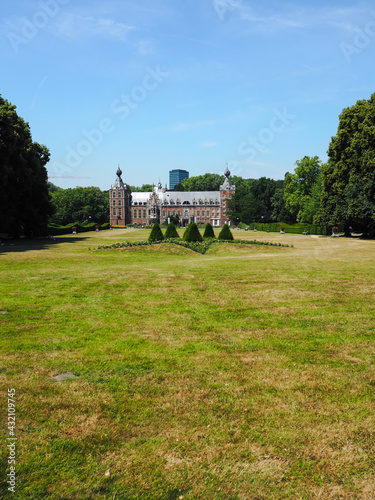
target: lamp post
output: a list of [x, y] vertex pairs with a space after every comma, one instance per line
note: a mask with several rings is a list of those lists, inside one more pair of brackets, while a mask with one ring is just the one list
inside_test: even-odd
[[262, 224], [262, 232], [263, 230], [263, 222], [264, 216], [261, 216]]

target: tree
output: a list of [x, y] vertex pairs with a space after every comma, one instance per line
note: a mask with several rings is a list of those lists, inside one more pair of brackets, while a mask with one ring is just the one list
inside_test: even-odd
[[277, 222], [282, 222], [291, 223], [295, 222], [295, 219], [289, 210], [285, 207], [284, 190], [284, 180], [276, 180], [276, 188], [274, 194], [271, 198], [272, 211], [271, 216], [271, 220]]
[[223, 240], [234, 240], [233, 235], [229, 228], [228, 224], [224, 224], [224, 225], [218, 236], [218, 239]]
[[176, 227], [173, 222], [170, 222], [167, 227], [164, 237], [167, 239], [172, 238], [179, 238], [178, 231], [177, 233]]
[[192, 242], [202, 242], [202, 237], [199, 231], [197, 224], [194, 221], [188, 228], [187, 235], [184, 239], [185, 241]]
[[101, 191], [98, 187], [75, 187], [77, 188], [60, 189], [52, 193], [52, 201], [55, 212], [51, 221], [57, 224], [64, 225], [74, 222], [85, 224], [89, 222], [96, 222], [101, 224], [109, 222], [109, 197], [108, 192]]
[[186, 228], [183, 234], [182, 240], [183, 239], [185, 241], [190, 241], [188, 240], [191, 227], [192, 226], [194, 222], [192, 221], [191, 220], [189, 224]]
[[49, 193], [52, 193], [57, 191], [58, 190], [63, 189], [59, 187], [52, 183], [53, 182], [48, 181], [47, 184]]
[[375, 92], [369, 100], [360, 100], [354, 105], [343, 110], [339, 117], [339, 123], [336, 136], [332, 137], [328, 151], [328, 164], [322, 168], [322, 197], [321, 218], [322, 222], [331, 225], [343, 224], [346, 236], [350, 235], [350, 226], [354, 226], [366, 235], [375, 232]]
[[133, 192], [152, 192], [153, 188], [153, 185], [149, 184], [144, 184], [140, 187], [136, 186], [129, 186], [132, 193]]
[[304, 220], [304, 208], [309, 202], [313, 187], [317, 182], [320, 184], [318, 178], [320, 171], [321, 162], [317, 156], [312, 157], [306, 156], [304, 158], [296, 162], [295, 174], [287, 173], [285, 175], [284, 194], [285, 205], [298, 222], [312, 222], [312, 220]]
[[188, 178], [183, 180], [182, 184], [185, 191], [218, 191], [220, 186], [224, 181], [224, 176], [217, 174], [206, 173], [206, 174], [198, 176]]
[[152, 228], [148, 241], [152, 242], [153, 241], [162, 241], [164, 238], [163, 234], [160, 227], [159, 223], [155, 223]]
[[16, 113], [16, 107], [0, 96], [0, 176], [1, 180], [0, 187], [0, 232], [17, 236], [23, 232], [29, 235], [40, 234], [53, 210], [50, 200], [47, 183], [47, 171], [45, 167], [49, 160], [50, 154], [46, 146], [33, 142], [29, 125]]
[[207, 223], [204, 231], [203, 238], [215, 238], [215, 236], [213, 228], [211, 224], [209, 223]]

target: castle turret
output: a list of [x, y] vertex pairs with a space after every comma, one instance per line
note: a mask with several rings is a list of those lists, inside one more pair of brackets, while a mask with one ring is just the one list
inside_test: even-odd
[[110, 224], [114, 226], [117, 225], [125, 225], [130, 223], [132, 221], [130, 219], [131, 215], [130, 211], [131, 207], [131, 192], [129, 186], [123, 182], [122, 177], [121, 179], [122, 172], [119, 167], [116, 172], [117, 177], [115, 182], [112, 186], [110, 190]]

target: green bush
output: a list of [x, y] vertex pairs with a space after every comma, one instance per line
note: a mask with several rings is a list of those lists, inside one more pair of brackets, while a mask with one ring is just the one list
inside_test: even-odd
[[175, 226], [173, 222], [170, 222], [167, 227], [164, 237], [167, 239], [172, 238], [179, 238], [179, 236]]
[[193, 222], [188, 230], [188, 233], [186, 239], [185, 237], [185, 241], [190, 242], [201, 242], [204, 240], [203, 239], [199, 231], [197, 224]]
[[204, 231], [203, 238], [215, 238], [215, 236], [213, 228], [211, 224], [209, 223], [207, 223], [207, 224]]
[[148, 239], [149, 242], [154, 241], [162, 241], [164, 238], [163, 234], [160, 227], [159, 223], [155, 223], [152, 228], [150, 235]]
[[189, 237], [190, 229], [193, 223], [193, 222], [192, 220], [186, 228], [184, 232], [183, 237], [182, 236], [183, 241], [190, 241], [187, 238]]
[[234, 240], [233, 235], [230, 230], [228, 224], [224, 224], [224, 225], [218, 236], [218, 239], [223, 240]]

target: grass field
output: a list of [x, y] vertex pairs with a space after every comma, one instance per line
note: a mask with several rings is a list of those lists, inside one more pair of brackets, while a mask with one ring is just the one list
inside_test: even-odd
[[[375, 241], [236, 231], [234, 237], [294, 244], [294, 248], [223, 244], [212, 246], [205, 256], [171, 244], [98, 251], [96, 247], [126, 240], [146, 239], [150, 231], [130, 229], [57, 237], [55, 243], [44, 240], [21, 241], [0, 248], [1, 421], [1, 498], [28, 499], [128, 499], [170, 500], [179, 499], [375, 499]], [[16, 390], [16, 493], [8, 492], [7, 388]], [[52, 377], [68, 372], [77, 377], [58, 381]]]

